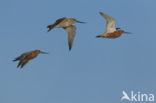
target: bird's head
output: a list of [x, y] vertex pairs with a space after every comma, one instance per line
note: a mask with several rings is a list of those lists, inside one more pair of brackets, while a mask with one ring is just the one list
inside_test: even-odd
[[37, 54], [49, 54], [46, 52], [44, 52], [40, 50], [35, 50], [34, 52]]

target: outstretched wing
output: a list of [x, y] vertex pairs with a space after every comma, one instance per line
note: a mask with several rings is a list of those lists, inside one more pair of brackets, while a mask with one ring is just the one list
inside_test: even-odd
[[23, 59], [29, 54], [34, 51], [29, 51], [31, 52], [26, 52], [22, 54], [18, 57], [17, 57], [12, 61], [17, 61]]
[[68, 40], [69, 50], [71, 50], [73, 44], [76, 34], [76, 27], [72, 25], [64, 28], [68, 33]]
[[106, 20], [107, 21], [106, 26], [106, 32], [104, 33], [111, 33], [115, 31], [116, 31], [116, 25], [115, 27], [116, 23], [115, 19], [101, 12], [99, 12], [101, 16], [103, 16]]

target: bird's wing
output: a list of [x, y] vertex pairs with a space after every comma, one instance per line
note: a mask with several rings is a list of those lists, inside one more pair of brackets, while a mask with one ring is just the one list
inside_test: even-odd
[[63, 17], [57, 20], [56, 21], [55, 23], [59, 23], [65, 19], [67, 18], [65, 17]]
[[17, 68], [20, 67], [22, 68], [22, 66], [25, 61], [26, 59], [27, 61], [28, 54], [22, 54], [19, 58], [19, 62], [17, 66]]
[[72, 25], [64, 28], [68, 33], [68, 40], [69, 50], [71, 50], [73, 44], [76, 34], [76, 27]]
[[115, 31], [116, 31], [116, 25], [115, 27], [116, 23], [115, 19], [101, 12], [100, 11], [101, 16], [103, 16], [106, 20], [107, 21], [106, 26], [106, 33], [111, 33]]
[[24, 60], [20, 60], [17, 66], [17, 68], [20, 67], [23, 61]]
[[27, 59], [23, 60], [23, 61], [20, 66], [20, 68], [22, 68], [31, 61]]
[[62, 21], [66, 19], [66, 17], [63, 17], [57, 20], [56, 21], [54, 24], [51, 24], [55, 26], [62, 22]]
[[23, 59], [32, 52], [34, 51], [29, 51], [31, 52], [26, 52], [22, 54], [18, 57], [17, 57], [12, 61], [17, 61]]
[[35, 51], [31, 51], [23, 53], [20, 57], [20, 60], [24, 60], [25, 59], [33, 52]]

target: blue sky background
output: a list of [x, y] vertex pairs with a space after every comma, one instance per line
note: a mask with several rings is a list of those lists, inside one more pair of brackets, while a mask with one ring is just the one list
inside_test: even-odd
[[[156, 18], [155, 7], [156, 1], [154, 0], [76, 0], [78, 1], [70, 0], [0, 0], [0, 43], [1, 47], [0, 60], [0, 103], [120, 103], [123, 89], [128, 93], [132, 90], [136, 92], [140, 91], [142, 93], [152, 93], [156, 95], [156, 85], [155, 81], [156, 75], [156, 28], [155, 30]], [[60, 17], [70, 17], [75, 18], [81, 21], [88, 22], [85, 24], [80, 24], [78, 23], [74, 24], [77, 28], [77, 34], [71, 53], [68, 49], [67, 38], [67, 33], [62, 29], [54, 29], [48, 33], [46, 26], [55, 22]], [[106, 21], [98, 14], [99, 10], [113, 17], [117, 20], [117, 26], [124, 30], [133, 33], [128, 35], [124, 33], [120, 38], [114, 39], [109, 39], [95, 38], [95, 36], [104, 33]], [[25, 52], [29, 51], [38, 49], [51, 53], [48, 55], [40, 55], [22, 69], [16, 68], [18, 62], [11, 62], [15, 58]]]

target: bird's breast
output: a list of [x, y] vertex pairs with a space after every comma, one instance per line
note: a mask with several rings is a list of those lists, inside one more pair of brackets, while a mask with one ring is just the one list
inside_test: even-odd
[[38, 54], [33, 53], [29, 55], [28, 58], [28, 59], [32, 59], [36, 57]]
[[120, 37], [122, 33], [116, 31], [112, 33], [108, 33], [106, 34], [107, 38], [116, 38]]

